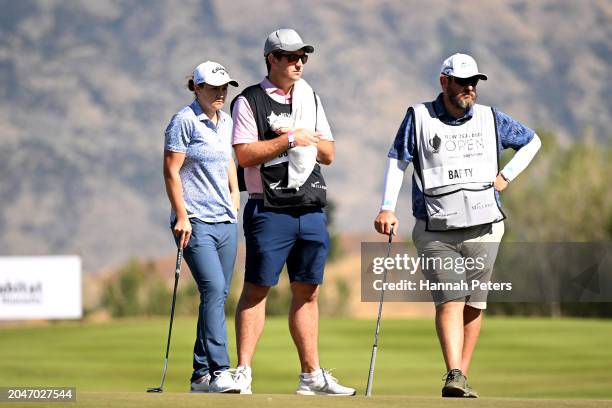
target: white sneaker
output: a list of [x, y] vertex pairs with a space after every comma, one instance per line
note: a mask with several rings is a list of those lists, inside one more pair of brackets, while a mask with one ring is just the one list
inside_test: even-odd
[[235, 369], [234, 379], [240, 390], [240, 394], [252, 394], [251, 386], [252, 380], [252, 371], [250, 367], [246, 366], [240, 366]]
[[195, 381], [191, 382], [191, 392], [194, 393], [208, 393], [210, 389], [210, 381], [211, 377], [210, 374], [206, 374]]
[[300, 380], [296, 394], [303, 395], [317, 395], [340, 396], [352, 396], [356, 394], [355, 389], [343, 386], [339, 384], [337, 379], [332, 376], [330, 372], [321, 368], [318, 370], [317, 374], [308, 377], [307, 379], [302, 373], [299, 377]]
[[215, 371], [216, 378], [210, 382], [210, 387], [209, 392], [220, 393], [239, 393], [240, 389], [237, 384], [231, 371], [229, 370], [225, 370], [221, 371]]

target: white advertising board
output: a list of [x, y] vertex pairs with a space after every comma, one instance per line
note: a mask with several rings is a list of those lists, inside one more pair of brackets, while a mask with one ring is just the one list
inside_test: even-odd
[[82, 317], [81, 259], [77, 256], [34, 256], [30, 257], [0, 257], [0, 320], [45, 319], [77, 319]]

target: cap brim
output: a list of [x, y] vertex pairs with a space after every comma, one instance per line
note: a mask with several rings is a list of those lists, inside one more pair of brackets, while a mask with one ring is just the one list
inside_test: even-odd
[[479, 72], [480, 73], [478, 73], [474, 75], [461, 76], [459, 75], [450, 75], [458, 78], [473, 78], [475, 77], [484, 81], [485, 81], [488, 79], [486, 75]]
[[304, 47], [301, 48], [304, 49], [305, 53], [314, 53], [314, 47], [310, 45], [305, 44]]
[[222, 82], [221, 83], [203, 82], [200, 83], [206, 83], [211, 86], [221, 86], [227, 84], [237, 87], [239, 86], [238, 82], [232, 79], [231, 80]]
[[440, 74], [443, 75], [455, 77], [464, 79], [476, 77], [480, 79], [481, 80], [486, 80], [488, 79], [487, 75], [486, 75], [482, 73], [478, 73], [474, 75], [470, 75], [464, 76], [457, 75], [453, 73], [447, 74], [443, 72]]
[[315, 48], [311, 45], [302, 43], [297, 43], [299, 44], [284, 45], [283, 47], [279, 47], [274, 49], [269, 52], [272, 52], [278, 50], [286, 51], [291, 52], [304, 49], [305, 53], [313, 53]]

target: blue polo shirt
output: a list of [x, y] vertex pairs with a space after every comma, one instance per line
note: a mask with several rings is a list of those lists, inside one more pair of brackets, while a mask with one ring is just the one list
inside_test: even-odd
[[[517, 150], [531, 141], [535, 132], [502, 112], [493, 107], [492, 109], [494, 114], [497, 132], [499, 137], [498, 150], [500, 152], [505, 149], [510, 148]], [[413, 117], [413, 108], [410, 106], [395, 137], [394, 142], [388, 154], [389, 158], [413, 163], [416, 172], [421, 170], [415, 150], [416, 144], [416, 135]], [[460, 125], [472, 118], [473, 114], [473, 108], [468, 109], [460, 118], [455, 118], [446, 111], [443, 101], [443, 94], [441, 93], [432, 104], [437, 117], [444, 123], [448, 125]], [[424, 220], [427, 218], [423, 192], [418, 188], [413, 172], [412, 189], [412, 203], [413, 215], [417, 218]], [[496, 197], [499, 203], [499, 193], [496, 191]]]
[[[237, 216], [233, 208], [229, 189], [228, 176], [228, 167], [231, 154], [231, 139], [233, 123], [231, 117], [223, 111], [218, 111], [218, 125], [214, 124], [202, 110], [198, 102], [194, 100], [191, 104], [185, 107], [173, 116], [165, 132], [165, 150], [185, 154], [185, 160], [179, 172], [181, 179], [186, 210], [190, 218], [196, 218], [208, 223], [230, 222], [237, 223]], [[172, 209], [170, 219], [171, 225], [177, 216]]]

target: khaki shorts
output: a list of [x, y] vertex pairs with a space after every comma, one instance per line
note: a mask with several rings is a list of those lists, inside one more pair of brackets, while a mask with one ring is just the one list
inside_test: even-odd
[[477, 309], [486, 309], [486, 300], [488, 291], [479, 286], [473, 289], [472, 282], [486, 283], [490, 281], [500, 242], [504, 233], [504, 225], [503, 221], [495, 223], [449, 231], [433, 232], [425, 230], [426, 225], [425, 221], [417, 219], [411, 235], [420, 257], [424, 259], [423, 273], [426, 279], [441, 289], [430, 291], [436, 306], [454, 300], [465, 300], [466, 304]]

